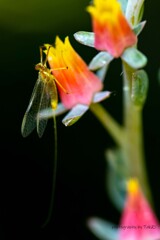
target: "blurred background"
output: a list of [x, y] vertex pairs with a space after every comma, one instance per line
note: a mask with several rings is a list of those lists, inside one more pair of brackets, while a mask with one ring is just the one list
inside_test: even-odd
[[[0, 74], [0, 86], [1, 90], [0, 99], [1, 120], [0, 129], [0, 173], [1, 177], [0, 214], [0, 239], [40, 239], [70, 240], [75, 239], [92, 240], [96, 239], [86, 227], [86, 220], [92, 216], [97, 216], [117, 224], [121, 215], [113, 206], [107, 194], [105, 181], [106, 177], [107, 165], [104, 155], [106, 149], [115, 146], [113, 141], [89, 110], [82, 119], [72, 127], [65, 128], [61, 122], [63, 116], [57, 117], [58, 141], [58, 162], [56, 186], [53, 214], [50, 222], [45, 228], [41, 227], [45, 220], [47, 215], [52, 188], [52, 166], [54, 159], [54, 145], [53, 122], [49, 120], [43, 139], [39, 139], [35, 131], [24, 140], [20, 131], [22, 119], [28, 105], [32, 90], [37, 78], [37, 73], [34, 69], [35, 64], [40, 61], [39, 52], [39, 46], [45, 43], [53, 43], [57, 34], [63, 40], [65, 36], [69, 35], [72, 44], [76, 50], [88, 63], [97, 52], [93, 49], [82, 46], [74, 40], [73, 34], [80, 30], [91, 31], [90, 15], [84, 10], [89, 2], [85, 0], [78, 1], [70, 0], [66, 1], [60, 0], [30, 0], [26, 1], [18, 0], [0, 0], [0, 51], [1, 55]], [[160, 164], [159, 162], [160, 150], [159, 146], [160, 142], [160, 88], [157, 77], [160, 64], [160, 29], [158, 29], [160, 4], [158, 0], [146, 1], [143, 19], [147, 20], [147, 24], [139, 39], [139, 48], [149, 59], [146, 69], [150, 80], [150, 84], [148, 96], [144, 109], [144, 131], [146, 162], [155, 205], [156, 214], [160, 220], [159, 204], [160, 200], [160, 185], [158, 180]], [[105, 84], [105, 90], [116, 91], [116, 95], [102, 103], [114, 117], [121, 123], [122, 119], [121, 67], [119, 59], [111, 64]]]

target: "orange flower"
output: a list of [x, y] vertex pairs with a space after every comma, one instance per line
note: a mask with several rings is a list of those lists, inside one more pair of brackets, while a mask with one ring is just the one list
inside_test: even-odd
[[[49, 52], [48, 57], [48, 61], [53, 74], [55, 76], [57, 85], [61, 100], [63, 104], [67, 109], [71, 109], [73, 107], [78, 104], [89, 105], [92, 101], [94, 94], [102, 89], [103, 86], [102, 83], [95, 74], [92, 73], [88, 68], [86, 64], [82, 59], [75, 51], [72, 47], [69, 41], [69, 37], [66, 37], [64, 43], [57, 36], [55, 42], [55, 47], [51, 46]], [[61, 68], [66, 66], [66, 69], [60, 70], [55, 70]], [[50, 47], [47, 43], [45, 47]]]
[[93, 30], [95, 34], [95, 40], [94, 44], [96, 49], [104, 51], [108, 51], [111, 55], [115, 57], [119, 57], [123, 53], [124, 49], [137, 43], [137, 39], [136, 35], [133, 32], [130, 26], [122, 12], [120, 4], [117, 0], [94, 0], [92, 5], [87, 7], [87, 11], [91, 14], [92, 20]]
[[138, 181], [135, 179], [131, 179], [128, 183], [128, 194], [124, 208], [120, 224], [119, 239], [120, 240], [128, 239], [137, 240], [155, 240], [160, 239], [160, 232], [159, 225], [158, 221], [145, 197], [141, 191], [139, 187]]

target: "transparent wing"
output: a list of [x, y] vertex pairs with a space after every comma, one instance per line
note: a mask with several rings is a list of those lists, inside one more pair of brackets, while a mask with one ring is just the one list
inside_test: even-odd
[[34, 129], [36, 127], [37, 115], [39, 108], [39, 107], [41, 96], [42, 90], [43, 92], [44, 84], [42, 80], [41, 82], [40, 73], [39, 76], [34, 87], [28, 107], [25, 113], [22, 121], [21, 132], [23, 137], [27, 137]]
[[57, 88], [53, 77], [52, 74], [50, 78], [48, 81], [43, 81], [45, 82], [43, 90], [41, 95], [41, 99], [38, 112], [37, 119], [37, 132], [40, 138], [42, 136], [44, 131], [47, 124], [47, 118], [41, 118], [40, 115], [41, 117], [40, 113], [45, 110], [51, 105], [52, 109], [55, 110], [57, 108], [58, 100]]
[[[37, 119], [37, 132], [39, 137], [41, 137], [43, 134], [47, 124], [48, 119], [47, 118], [45, 119], [40, 118], [40, 112], [45, 109], [46, 109], [50, 106], [51, 100], [50, 93], [48, 87], [48, 81], [43, 80], [41, 79], [41, 81], [44, 82], [43, 87], [41, 94], [40, 102], [38, 110]], [[40, 74], [40, 79], [41, 77], [41, 76]]]

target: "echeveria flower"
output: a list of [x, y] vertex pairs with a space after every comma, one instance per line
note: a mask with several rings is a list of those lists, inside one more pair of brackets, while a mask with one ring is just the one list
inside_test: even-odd
[[156, 240], [160, 239], [160, 229], [158, 221], [150, 206], [142, 192], [136, 179], [130, 179], [128, 183], [128, 192], [127, 197], [122, 216], [120, 223], [119, 234], [119, 240], [125, 240], [123, 239], [132, 240]]
[[[76, 104], [80, 104], [89, 105], [92, 101], [94, 94], [102, 89], [103, 85], [102, 83], [96, 75], [90, 71], [86, 64], [82, 59], [75, 51], [72, 47], [69, 41], [68, 37], [66, 37], [64, 43], [60, 39], [59, 37], [56, 37], [55, 43], [55, 47], [50, 47], [48, 58], [48, 61], [53, 74], [57, 80], [58, 84], [57, 85], [59, 92], [61, 101], [66, 108], [69, 109], [73, 108]], [[59, 68], [66, 66], [68, 68], [65, 70], [55, 70]]]
[[69, 37], [66, 37], [64, 42], [61, 41], [59, 37], [56, 37], [55, 46], [50, 45], [45, 43], [46, 48], [49, 49], [48, 58], [48, 62], [50, 66], [52, 72], [55, 79], [58, 90], [60, 96], [61, 104], [58, 104], [58, 107], [54, 113], [52, 109], [44, 109], [40, 114], [40, 118], [48, 118], [53, 116], [53, 114], [59, 115], [70, 109], [71, 110], [62, 121], [66, 126], [71, 125], [75, 122], [89, 109], [89, 104], [99, 102], [106, 98], [110, 96], [110, 91], [105, 91], [101, 92], [103, 85], [102, 81], [91, 71], [90, 71], [88, 67], [81, 57], [76, 52], [72, 47], [69, 41]]
[[88, 220], [87, 224], [91, 231], [100, 239], [109, 240], [107, 239], [114, 240], [160, 240], [160, 226], [158, 221], [150, 206], [140, 188], [137, 180], [133, 178], [128, 181], [127, 188], [127, 195], [119, 226], [117, 226], [114, 224], [96, 217], [93, 217]]
[[95, 33], [95, 37], [94, 44], [95, 48], [102, 51], [108, 51], [114, 58], [121, 56], [121, 55], [125, 49], [126, 48], [135, 45], [137, 41], [137, 38], [135, 34], [132, 30], [130, 26], [122, 12], [120, 3], [116, 0], [94, 0], [92, 5], [91, 5], [87, 7], [87, 11], [91, 14], [92, 19], [93, 31]]

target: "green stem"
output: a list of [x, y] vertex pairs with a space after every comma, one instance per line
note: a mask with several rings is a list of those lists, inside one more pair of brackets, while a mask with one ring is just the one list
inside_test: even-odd
[[103, 107], [103, 106], [97, 103], [96, 104], [92, 104], [90, 105], [90, 109], [92, 112], [98, 119], [102, 124], [104, 128], [108, 131], [118, 145], [120, 145], [120, 146], [124, 144], [124, 133], [123, 129], [111, 116]]
[[126, 172], [128, 177], [137, 177], [142, 188], [145, 194], [149, 200], [151, 200], [151, 196], [149, 187], [146, 173], [146, 169], [144, 159], [144, 148], [143, 144], [142, 123], [142, 108], [137, 108], [133, 103], [131, 99], [131, 94], [132, 74], [133, 74], [135, 70], [130, 67], [125, 63], [123, 61], [123, 69], [124, 73], [123, 78], [124, 82], [123, 86], [124, 104], [124, 117], [125, 139], [125, 143], [123, 146], [124, 159], [124, 163], [126, 168]]
[[124, 127], [121, 127], [103, 107], [103, 106], [97, 103], [95, 104], [91, 104], [90, 109], [95, 116], [96, 116], [103, 126], [109, 133], [121, 149], [123, 154], [123, 167], [125, 174], [124, 178], [128, 179], [134, 177], [138, 178], [140, 185], [148, 199], [151, 201], [151, 195], [149, 186], [147, 178], [144, 156], [143, 136], [142, 131], [142, 108], [135, 106], [131, 99], [132, 74], [136, 71], [130, 67], [123, 61], [123, 71], [124, 73], [123, 78], [124, 82], [123, 87], [124, 103], [123, 101], [124, 109]]

